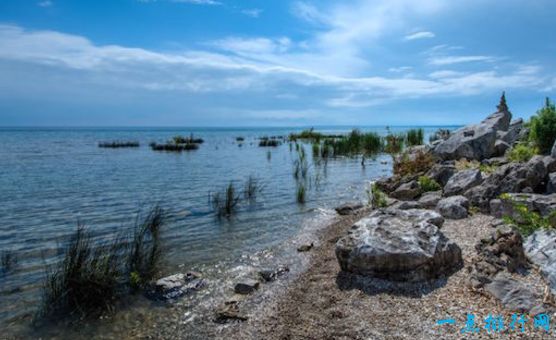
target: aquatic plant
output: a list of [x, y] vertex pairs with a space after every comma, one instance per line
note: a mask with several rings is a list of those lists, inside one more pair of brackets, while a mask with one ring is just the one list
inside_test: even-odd
[[422, 192], [426, 192], [437, 191], [442, 189], [441, 185], [433, 179], [427, 176], [420, 176], [418, 179], [418, 183], [420, 187]]
[[272, 155], [273, 154], [269, 151], [267, 151], [266, 155], [267, 161], [271, 161]]
[[141, 143], [134, 141], [111, 141], [109, 142], [100, 142], [98, 143], [98, 147], [103, 148], [132, 148], [139, 147]]
[[528, 143], [518, 143], [511, 148], [507, 153], [507, 157], [510, 161], [517, 162], [526, 162], [530, 160], [533, 156], [539, 153], [539, 149], [535, 146], [533, 146]]
[[241, 137], [236, 137], [236, 141], [239, 142], [243, 142], [245, 139], [246, 138], [239, 136]]
[[320, 155], [320, 144], [318, 143], [313, 143], [312, 145], [312, 149], [313, 157], [319, 157]]
[[244, 195], [245, 199], [250, 200], [254, 200], [259, 193], [262, 192], [262, 187], [259, 183], [257, 179], [252, 176], [249, 176], [248, 180], [246, 182], [244, 189]]
[[298, 149], [298, 159], [294, 160], [293, 165], [293, 177], [297, 180], [302, 179], [306, 179], [309, 169], [309, 165], [306, 156], [305, 151], [306, 150], [302, 147]]
[[537, 111], [535, 116], [531, 117], [530, 124], [530, 139], [542, 154], [549, 154], [554, 143], [556, 138], [556, 107], [553, 102], [551, 102], [549, 98], [546, 98], [545, 105], [544, 107]]
[[364, 133], [361, 137], [361, 144], [360, 146], [362, 150], [363, 154], [369, 155], [373, 155], [383, 150], [383, 140], [377, 133], [371, 132], [369, 133]]
[[404, 153], [398, 157], [395, 157], [393, 166], [393, 170], [394, 174], [402, 176], [411, 175], [422, 173], [428, 170], [434, 164], [434, 160], [433, 156], [429, 153], [421, 151], [418, 151], [410, 157], [407, 153]]
[[395, 154], [399, 153], [403, 150], [404, 146], [405, 135], [400, 133], [401, 134], [395, 134], [389, 133], [385, 138], [386, 143], [384, 149], [385, 153]]
[[217, 215], [219, 217], [228, 217], [232, 216], [235, 212], [237, 207], [240, 202], [240, 197], [237, 193], [233, 182], [231, 180], [230, 182], [223, 192], [216, 192], [210, 196], [210, 202], [213, 208], [213, 210]]
[[152, 150], [157, 151], [179, 152], [185, 151], [196, 150], [200, 147], [198, 146], [200, 145], [191, 143], [185, 144], [181, 144], [169, 143], [163, 144], [151, 143], [150, 146]]
[[132, 288], [137, 288], [143, 284], [147, 283], [154, 278], [158, 271], [161, 255], [160, 229], [163, 223], [164, 213], [160, 207], [155, 206], [148, 214], [141, 224], [136, 223], [130, 246], [130, 251], [128, 257], [128, 265], [129, 281]]
[[173, 141], [174, 144], [200, 144], [204, 143], [204, 140], [201, 138], [195, 138], [192, 132], [189, 137], [180, 136], [180, 135], [173, 137], [172, 141]]
[[407, 146], [412, 146], [423, 145], [424, 143], [424, 130], [421, 128], [417, 129], [411, 129], [406, 132], [406, 137], [405, 141]]
[[261, 139], [259, 143], [259, 147], [276, 147], [282, 144], [281, 143], [279, 140], [273, 139]]
[[132, 289], [136, 289], [153, 278], [157, 272], [161, 255], [160, 230], [163, 223], [163, 210], [156, 206], [148, 214], [140, 224], [137, 219], [131, 236], [119, 235], [110, 240], [101, 242], [97, 241], [84, 225], [78, 224], [76, 231], [64, 248], [62, 260], [51, 266], [47, 267], [43, 290], [42, 303], [36, 314], [36, 320], [47, 319], [60, 319], [68, 317], [76, 317], [80, 318], [97, 315], [113, 308], [117, 300], [123, 297]]
[[299, 204], [302, 204], [306, 202], [306, 194], [305, 185], [302, 183], [298, 183], [296, 193], [296, 199]]
[[4, 250], [0, 252], [0, 274], [5, 274], [10, 272], [13, 271], [17, 263], [17, 258], [14, 252], [10, 250]]

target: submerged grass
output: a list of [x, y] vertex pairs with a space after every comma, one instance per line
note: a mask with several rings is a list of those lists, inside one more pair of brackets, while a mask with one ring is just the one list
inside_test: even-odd
[[0, 274], [6, 274], [14, 270], [17, 264], [17, 258], [14, 252], [10, 250], [4, 250], [0, 252]]
[[230, 182], [224, 190], [223, 192], [217, 192], [210, 195], [210, 202], [214, 211], [218, 217], [231, 217], [236, 211], [236, 209], [240, 202], [240, 195], [238, 195], [234, 183], [230, 181]]
[[139, 147], [140, 143], [136, 141], [110, 141], [108, 142], [100, 142], [98, 143], [98, 147], [103, 148], [132, 148]]
[[296, 195], [296, 199], [299, 204], [302, 204], [306, 202], [306, 192], [305, 185], [302, 183], [298, 183], [297, 188]]
[[139, 287], [153, 278], [156, 273], [160, 257], [160, 231], [163, 221], [163, 210], [155, 206], [141, 223], [136, 223], [134, 229], [132, 237], [119, 236], [110, 241], [96, 242], [92, 234], [82, 225], [78, 225], [77, 230], [65, 247], [62, 260], [53, 266], [48, 267], [43, 287], [43, 294], [42, 303], [36, 315], [36, 321], [45, 319], [54, 320], [69, 318], [81, 318], [98, 315], [106, 311], [112, 310], [118, 300], [130, 292], [130, 289]]
[[249, 176], [244, 188], [244, 198], [251, 201], [256, 199], [257, 196], [262, 190], [263, 189], [258, 180], [252, 176]]

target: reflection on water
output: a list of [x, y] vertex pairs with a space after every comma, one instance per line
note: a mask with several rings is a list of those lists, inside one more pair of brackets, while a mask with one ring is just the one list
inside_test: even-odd
[[[378, 177], [390, 175], [391, 156], [381, 154], [375, 159], [367, 159], [365, 168], [361, 166], [360, 159], [342, 158], [319, 162], [312, 160], [310, 144], [305, 146], [310, 163], [307, 187], [307, 202], [303, 205], [296, 204], [296, 185], [292, 173], [292, 164], [297, 155], [286, 143], [276, 148], [258, 148], [258, 136], [286, 136], [297, 129], [146, 129], [0, 129], [0, 221], [0, 251], [11, 251], [17, 258], [13, 271], [0, 275], [0, 325], [15, 328], [33, 312], [39, 298], [45, 265], [59, 259], [64, 239], [74, 232], [77, 222], [87, 225], [97, 236], [106, 238], [132, 226], [137, 213], [159, 203], [168, 213], [169, 218], [164, 230], [165, 273], [193, 269], [200, 270], [215, 283], [225, 275], [233, 275], [233, 266], [252, 266], [266, 256], [275, 257], [277, 253], [267, 254], [265, 250], [282, 248], [284, 242], [301, 231], [302, 223], [323, 215], [323, 209], [329, 209], [342, 201], [365, 199], [364, 182]], [[254, 202], [240, 204], [237, 214], [229, 219], [216, 219], [208, 203], [209, 193], [221, 190], [232, 180], [241, 189], [249, 176], [255, 177], [264, 188]], [[198, 150], [181, 153], [154, 152], [147, 146], [151, 141], [162, 142], [178, 134], [187, 135], [192, 132], [206, 141]], [[97, 147], [98, 141], [138, 140], [142, 147], [129, 149], [106, 149]], [[321, 131], [336, 134], [350, 131], [344, 128], [328, 128]], [[386, 128], [361, 128], [385, 134]], [[235, 138], [240, 136], [246, 138], [241, 147]], [[437, 128], [426, 128], [427, 135]]]

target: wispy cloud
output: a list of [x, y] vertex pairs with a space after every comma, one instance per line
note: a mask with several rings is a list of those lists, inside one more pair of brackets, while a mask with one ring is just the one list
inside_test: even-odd
[[221, 5], [223, 4], [219, 1], [213, 0], [137, 0], [140, 2], [146, 3], [164, 1], [178, 3], [184, 3], [198, 5]]
[[253, 9], [245, 9], [241, 11], [241, 13], [248, 16], [253, 18], [257, 18], [261, 15], [263, 11], [262, 9], [255, 8]]
[[44, 0], [46, 1], [41, 1], [36, 4], [40, 7], [49, 7], [53, 6], [53, 2], [48, 0]]
[[492, 56], [472, 55], [466, 56], [443, 56], [433, 57], [429, 59], [429, 63], [433, 65], [447, 65], [464, 63], [477, 62], [492, 62], [497, 60], [497, 58]]
[[408, 41], [420, 39], [428, 39], [436, 37], [434, 36], [436, 35], [432, 32], [428, 31], [422, 31], [420, 32], [416, 32], [405, 36], [404, 39], [404, 40]]

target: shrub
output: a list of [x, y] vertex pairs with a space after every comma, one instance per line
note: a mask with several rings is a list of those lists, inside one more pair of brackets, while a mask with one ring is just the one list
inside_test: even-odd
[[421, 151], [418, 151], [410, 157], [406, 152], [399, 157], [394, 160], [393, 168], [394, 174], [402, 176], [411, 175], [422, 173], [428, 170], [434, 163], [433, 156], [429, 153]]
[[437, 191], [441, 189], [442, 188], [439, 183], [427, 176], [420, 176], [418, 180], [419, 185], [422, 191], [424, 192]]
[[376, 184], [376, 183], [371, 182], [370, 186], [368, 187], [367, 192], [369, 203], [373, 208], [379, 208], [386, 207], [387, 205], [387, 201], [386, 194], [380, 190]]
[[411, 129], [407, 131], [406, 136], [406, 145], [408, 146], [412, 146], [423, 145], [424, 143], [424, 130], [421, 128], [417, 129]]
[[530, 130], [530, 139], [539, 149], [540, 153], [545, 154], [549, 154], [556, 139], [556, 108], [549, 98], [546, 98], [545, 106], [536, 113], [536, 116], [531, 117]]
[[551, 229], [556, 228], [556, 211], [551, 212], [548, 216], [541, 216], [539, 213], [530, 211], [526, 205], [515, 201], [507, 194], [503, 194], [499, 196], [501, 200], [509, 201], [513, 207], [514, 214], [517, 214], [517, 217], [511, 216], [504, 216], [503, 219], [507, 224], [515, 225], [521, 234], [526, 237], [533, 233], [539, 229]]
[[538, 154], [538, 148], [531, 145], [527, 143], [520, 143], [516, 145], [511, 149], [510, 149], [507, 156], [510, 161], [517, 162], [526, 162], [530, 160], [534, 155]]
[[385, 137], [386, 143], [385, 148], [385, 152], [392, 154], [396, 154], [402, 151], [403, 150], [405, 137], [403, 134], [389, 134]]

